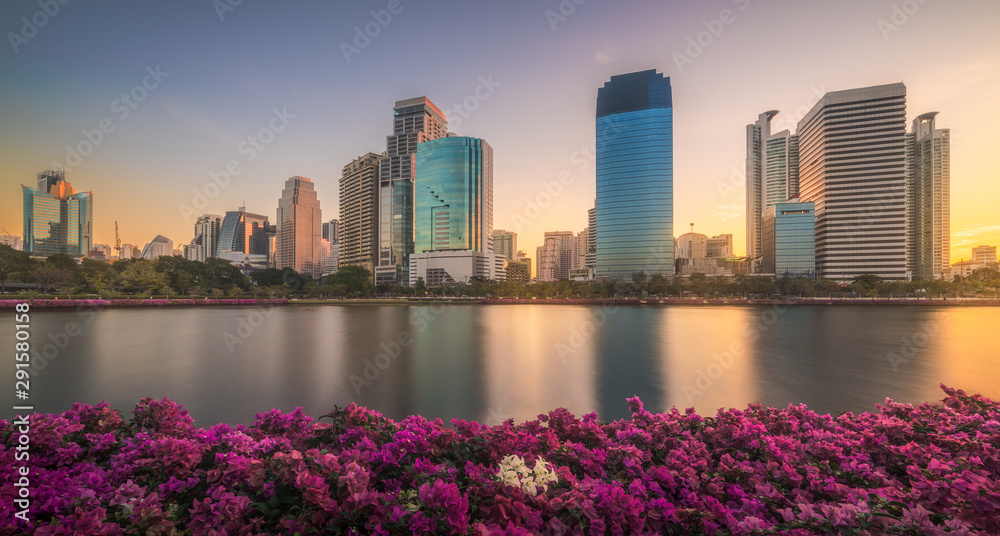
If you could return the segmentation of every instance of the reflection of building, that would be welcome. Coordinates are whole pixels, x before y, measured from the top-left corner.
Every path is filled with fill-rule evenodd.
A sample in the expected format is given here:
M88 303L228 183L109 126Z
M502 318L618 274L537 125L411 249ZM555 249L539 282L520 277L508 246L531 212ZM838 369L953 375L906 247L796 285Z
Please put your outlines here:
M427 270L446 270L446 276L425 278L425 283L432 286L437 282L460 281L474 276L502 279L504 257L493 253L493 149L482 139L449 135L449 136L419 144L415 159L416 177L414 181L414 247L420 264L416 271L412 271L414 261L411 257L409 283L414 285L418 278L428 274ZM453 255L457 252L474 252L482 255Z
M493 243L494 253L501 255L510 260L514 260L517 252L517 233L504 230L493 229Z
M343 168L339 186L339 201L340 219L338 231L338 238L340 242L339 265L360 265L373 272L377 261L378 241L378 219L379 163L382 155L369 153L354 160Z
M907 268L915 279L939 279L945 276L949 269L950 255L950 129L935 129L936 111L919 116L913 122L913 131L907 135L907 242L909 250Z
M598 92L597 103L596 185L596 227L597 275L615 280L631 280L633 272L672 275L674 270L673 229L673 142L672 101L670 79L652 70L613 76ZM539 281L546 275L544 265L539 263Z
M21 250L22 246L21 237L14 235L0 235L0 244L8 245L9 246L16 250Z
M23 250L35 255L44 256L63 254L78 258L86 256L90 250L92 241L93 198L91 192L77 193L62 171L45 171L38 174L38 189L22 186L24 231L23 238Z
M414 252L414 181L417 171L415 154L418 150L418 144L446 136L447 124L444 113L425 96L396 102L393 111L393 134L387 137L387 151L380 161L379 180L379 240L378 263L375 273L376 283L405 283L409 279L407 275L408 255Z
M992 246L984 245L972 248L972 260L979 263L988 264L997 263L997 246Z
M276 242L276 268L280 269L289 267L299 273L316 278L321 275L321 258L320 247L322 219L320 205L312 181L306 177L296 176L287 179L278 205L276 223L278 227Z
M196 220L194 231L194 237L190 243L183 246L183 256L189 260L204 262L210 257L218 257L220 231L222 226L222 216L207 214L200 217Z
M762 224L762 269L764 273L779 276L804 277L815 278L815 207L813 203L802 203L795 199L787 203L780 203L769 206L764 212Z
M802 201L815 203L816 229L816 265L818 278L849 281L863 274L874 274L886 280L901 280L907 278L906 137L906 87L901 83L826 93L798 124L800 197Z
M543 244L537 248L537 272L536 279L541 282L551 282L569 278L573 265L575 254L576 239L571 231L556 231L554 232L546 232Z
M171 256L174 254L173 241L161 235L157 235L153 240L144 247L140 257L149 260L154 260L161 256Z
M419 279L423 279L428 288L450 283L468 283L473 276L493 280L500 280L504 278L504 267L505 259L501 256L494 254L476 251L444 251L431 253L414 253L410 257L409 285L416 285Z

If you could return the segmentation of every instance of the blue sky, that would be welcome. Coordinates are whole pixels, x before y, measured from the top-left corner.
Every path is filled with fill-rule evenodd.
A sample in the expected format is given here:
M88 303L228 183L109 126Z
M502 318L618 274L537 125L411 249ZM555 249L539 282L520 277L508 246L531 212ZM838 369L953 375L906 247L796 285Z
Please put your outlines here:
M737 253L744 249L743 185L744 129L763 110L779 109L778 128L789 127L825 91L904 81L908 88L908 117L939 110L938 127L952 128L952 220L957 256L976 243L1000 243L997 168L990 156L1000 141L1000 40L1000 3L983 1L801 1L717 0L712 2L573 0L432 2L416 0L323 3L246 0L219 13L229 1L59 3L56 15L41 15L47 2L11 1L0 6L0 26L6 37L0 48L0 228L21 235L20 184L33 185L35 173L67 159L67 147L96 140L104 120L100 143L67 173L77 189L94 191L96 243L112 243L116 218L124 241L141 245L163 233L180 246L192 237L192 223L181 208L220 214L245 202L249 210L273 217L284 179L299 174L314 179L326 220L337 216L337 185L342 167L362 153L384 151L394 100L427 95L447 113L455 132L485 138L495 149L495 227L519 231L519 247L532 253L546 230L583 230L594 195L594 169L588 148L593 140L596 91L611 75L652 68L672 77L675 112L675 234L686 232L691 221L704 234L734 233ZM545 187L567 169L573 174L571 184L546 204ZM239 170L222 189L210 182L233 161ZM124 117L123 93L144 97ZM357 28L366 29L375 36L355 42ZM21 17L46 23L32 32ZM250 159L251 136L259 136L255 158ZM356 47L348 62L343 43ZM281 132L260 131L279 125Z

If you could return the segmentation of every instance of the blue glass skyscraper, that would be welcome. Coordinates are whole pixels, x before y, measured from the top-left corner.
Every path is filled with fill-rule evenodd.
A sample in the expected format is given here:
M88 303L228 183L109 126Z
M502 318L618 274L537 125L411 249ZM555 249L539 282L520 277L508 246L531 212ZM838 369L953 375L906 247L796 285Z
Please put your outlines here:
M598 91L596 128L597 138L596 173L597 177L596 222L597 275L616 280L630 280L635 273L674 275L673 220L672 98L670 80L653 70L614 76Z

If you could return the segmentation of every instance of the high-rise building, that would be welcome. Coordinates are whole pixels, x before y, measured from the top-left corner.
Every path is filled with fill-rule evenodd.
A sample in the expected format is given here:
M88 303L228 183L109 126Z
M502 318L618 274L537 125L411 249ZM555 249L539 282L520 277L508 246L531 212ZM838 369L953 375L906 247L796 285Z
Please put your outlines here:
M38 174L38 189L22 185L23 203L23 250L34 255L45 256L56 254L65 254L78 258L86 256L90 250L92 241L93 196L91 192L77 193L62 171L45 171Z
M596 272L597 256L596 250L597 236L597 231L596 224L597 220L596 209L596 202L594 207L588 210L588 239L585 263L585 267Z
M589 228L585 228L575 237L574 254L573 263L571 269L575 270L587 268L586 258L589 247Z
M517 251L516 261L526 264L529 281L532 277L532 259L528 257L525 251Z
M278 227L276 239L276 268L280 269L289 267L297 272L317 278L322 272L320 244L322 219L320 205L312 181L306 177L297 176L287 179L278 204L276 222Z
M988 264L997 263L997 246L992 246L984 245L972 248L972 260L977 263Z
M267 216L247 212L244 206L235 211L227 211L221 225L219 240L214 254L209 256L226 257L234 257L226 254L242 253L246 255L269 255L267 231L269 224Z
M733 234L723 234L712 237L706 239L706 257L711 258L729 258L733 257Z
M568 231L545 232L543 245L538 247L536 256L537 262L537 280L541 282L552 282L569 278L573 265L575 255L576 239L573 232Z
M477 138L450 135L419 144L415 157L416 176L414 182L415 211L414 216L414 251L410 258L409 284L414 285L420 277L430 286L444 282L467 281L472 277L503 278L503 257L493 253L493 150L485 141ZM455 252L475 252L480 255L456 255ZM445 272L434 276L434 270Z
M332 243L337 243L339 240L339 219L331 219L331 220L322 224L322 238L328 240Z
M672 275L674 271L673 227L673 142L672 97L670 79L652 70L614 76L598 91L596 129L596 226L597 276L618 280L631 280L633 272ZM539 280L543 275L544 266L539 262Z
M906 87L901 83L827 93L798 123L800 201L815 203L816 233L816 264L818 277L849 282L861 274L873 274L887 280L901 280L907 278L906 185Z
M746 168L747 256L752 259L760 258L760 237L763 211L769 206L797 196L799 188L799 137L786 130L775 134L771 134L771 120L779 113L776 109L760 114L757 121L746 128Z
M908 260L907 269L915 279L942 279L949 273L950 263L950 129L935 129L935 117L939 112L932 112L921 115L913 121L913 131L907 135L907 230Z
M22 242L20 237L15 235L0 235L0 244L7 245L18 251L22 250Z
M494 252L510 260L514 260L517 252L517 233L498 229L494 229L493 234L493 242Z
M162 256L170 256L174 255L173 241L161 235L157 235L152 241L146 244L142 250L140 257L147 260L154 260Z
M762 271L766 274L782 276L815 278L815 208L812 202L804 203L794 199L786 203L779 203L769 206L764 212L761 238L762 246Z
M416 176L415 159L418 144L443 137L447 134L447 122L444 113L425 96L396 102L393 111L393 134L387 137L387 151L380 161L379 180L379 227L378 236L379 248L375 278L377 283L406 283L409 279L407 273L410 254L414 252L414 180Z
M220 234L223 220L221 216L215 215L207 214L197 218L194 229L194 237L190 243L183 246L183 253L185 258L189 260L204 262L210 257L218 257Z
M339 248L339 265L355 265L362 266L374 273L377 261L379 218L379 206L378 202L380 162L384 154L368 153L357 158L343 168L339 184L339 198L340 224L338 230Z

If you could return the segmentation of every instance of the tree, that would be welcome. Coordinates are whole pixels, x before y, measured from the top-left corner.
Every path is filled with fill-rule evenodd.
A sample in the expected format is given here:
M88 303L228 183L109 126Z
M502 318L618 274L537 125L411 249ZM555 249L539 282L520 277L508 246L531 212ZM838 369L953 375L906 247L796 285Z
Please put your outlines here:
M92 292L99 293L106 291L115 279L115 275L111 265L105 262L89 259L83 259L80 268L79 277L82 281L82 284Z
M354 297L367 297L372 295L375 289L371 271L362 266L352 265L347 265L339 268L337 272L327 277L326 285L332 287L341 286L343 289L342 295Z
M65 269L43 265L43 267L35 271L32 275L36 282L40 285L40 289L42 293L58 290L63 290L72 285L74 278L73 272Z
M7 288L5 286L8 279L12 274L17 273L25 272L29 270L31 266L30 257L28 253L16 250L10 246L4 244L0 244L0 294L5 293Z
M120 273L121 281L123 286L147 292L153 293L157 291L162 291L169 287L169 281L166 275L155 270L153 263L149 261L143 260L140 262L134 262L128 263L127 267Z
M419 297L426 295L427 288L423 278L418 278L414 288L416 295Z
M667 293L669 289L669 285L668 282L663 274L658 273L651 276L648 285L648 292L653 295L657 296L661 296Z

